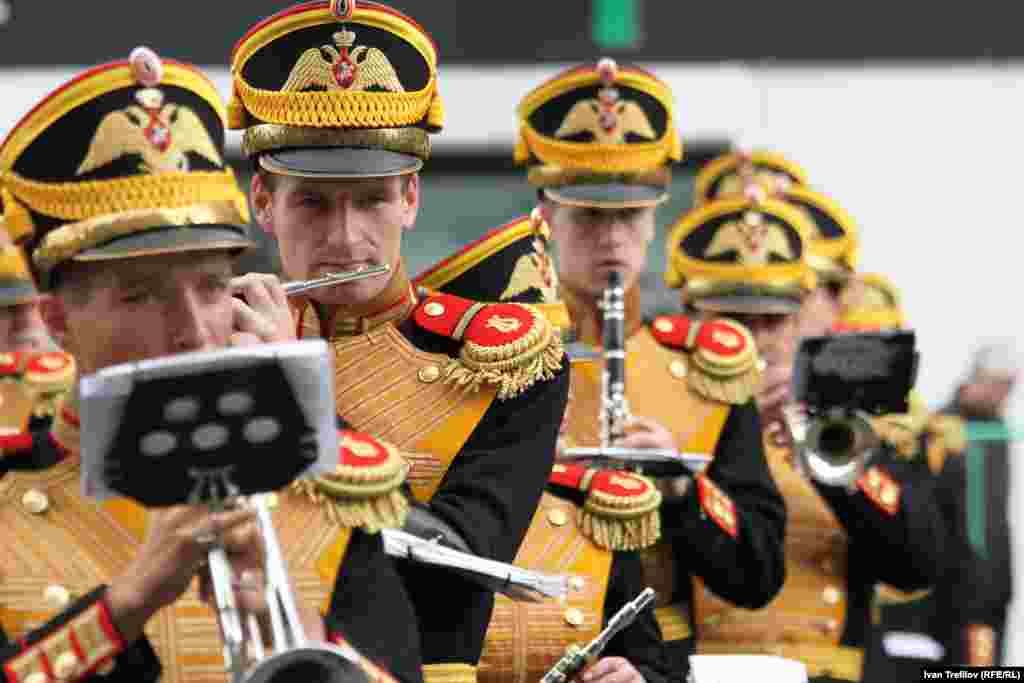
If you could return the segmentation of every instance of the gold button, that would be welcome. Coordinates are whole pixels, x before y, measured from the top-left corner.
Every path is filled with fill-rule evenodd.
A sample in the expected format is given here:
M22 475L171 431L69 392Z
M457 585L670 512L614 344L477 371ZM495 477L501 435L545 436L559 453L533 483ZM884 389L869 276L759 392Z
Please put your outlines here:
M840 601L841 593L839 589L834 586L828 586L823 590L822 597L825 602L830 605L835 605Z
M21 500L23 507L31 513L36 514L41 514L47 510L49 506L48 496L43 492L37 489L29 489L24 494Z
M26 678L25 679L24 683L48 683L48 678L46 674L38 671L33 673Z
M562 509L552 509L547 513L548 520L552 525L560 527L566 524L568 520L567 514Z
M669 365L669 371L671 375L677 379L682 379L686 377L687 373L687 366L682 360L673 360Z
M69 680L76 674L78 667L78 658L73 652L67 651L57 657L53 667L56 678L63 680Z
M435 365L431 365L421 368L418 372L418 376L419 380L425 383L433 383L440 377L441 371L439 367Z
M424 307L425 314L431 317L437 317L443 315L445 312L445 308L442 304L435 302L429 302Z
M577 591L582 591L585 585L585 582L583 578L578 576L570 577L569 586L572 590Z
M824 625L824 629L827 634L834 634L838 633L839 629L839 623L837 619L832 618L827 620Z
M579 608L570 608L565 611L564 616L567 623L574 627L579 627L583 625L584 621L584 614Z
M668 333L672 331L674 327L673 323L669 320L665 318L658 318L655 322L655 328L659 331L664 333Z
M44 591L44 600L47 605L55 609L61 609L67 606L71 601L71 593L67 588L61 585L54 584L47 587Z

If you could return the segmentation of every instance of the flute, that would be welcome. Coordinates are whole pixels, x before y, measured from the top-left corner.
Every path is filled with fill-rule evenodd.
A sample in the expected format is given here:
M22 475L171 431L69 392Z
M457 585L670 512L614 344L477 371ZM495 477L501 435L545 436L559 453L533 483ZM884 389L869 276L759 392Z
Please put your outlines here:
M343 284L381 275L391 271L389 264L375 266L365 267L352 271L333 273L314 279L288 282L283 285L286 296L291 296L317 288Z

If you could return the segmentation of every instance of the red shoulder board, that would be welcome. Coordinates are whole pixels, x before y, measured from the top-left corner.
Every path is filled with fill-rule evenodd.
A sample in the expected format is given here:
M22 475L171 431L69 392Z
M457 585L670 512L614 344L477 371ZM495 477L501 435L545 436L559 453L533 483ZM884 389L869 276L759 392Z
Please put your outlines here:
M0 355L0 377L16 375L20 373L23 361L23 354L19 352L2 352Z
M867 498L877 507L888 515L893 516L898 512L901 493L900 485L885 471L876 466L871 468L857 481L857 485Z
M556 371L561 367L563 352L560 338L546 318L538 309L528 304L506 303L486 304L448 294L434 294L422 302L414 311L414 319L423 329L464 343L459 356L460 367L452 369L447 376L449 380L475 387L483 383L498 384L498 399L513 398L537 382L553 378Z
M753 337L745 327L733 321L721 318L701 321L682 315L656 317L651 326L651 332L655 339L667 347L688 352L691 372L683 373L688 376L691 388L707 398L734 404L746 402L759 382L758 356Z
M582 465L574 464L564 464L558 463L553 466L549 479L549 483L556 485L583 491L587 490L583 482L589 483L589 477L586 472L593 472Z
M728 534L734 538L738 535L736 512L734 502L708 477L700 474L696 479L700 505L704 513Z
M75 377L75 362L73 356L61 351L53 351L34 354L28 356L24 371L25 382L43 391L54 391L69 388Z

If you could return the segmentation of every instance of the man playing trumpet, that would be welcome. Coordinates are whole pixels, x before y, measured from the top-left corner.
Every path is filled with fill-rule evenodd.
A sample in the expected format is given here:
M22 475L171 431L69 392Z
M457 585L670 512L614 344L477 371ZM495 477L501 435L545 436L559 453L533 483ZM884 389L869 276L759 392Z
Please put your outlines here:
M223 159L224 106L210 81L191 66L162 60L142 48L131 59L91 69L42 101L10 134L0 150L4 224L11 233L29 242L42 284L54 295L46 308L47 323L60 343L74 354L82 375L121 363L234 345L294 340L294 326L281 285L271 276L232 277L233 257L251 245L245 234L247 205ZM251 511L243 507L215 513L188 506L148 512L125 498L96 504L79 496L77 403L73 394L63 405L50 435L34 439L35 468L8 473L0 482L2 526L16 537L0 566L6 596L0 610L6 640L0 654L5 680L29 683L105 676L105 680L226 681L216 617L192 588L214 543L222 544L236 569L236 601L266 622L258 571L262 553ZM384 455L376 470L361 470L350 439L376 443L345 431L337 469L330 482L375 503L376 516L350 498L333 498L315 484L314 496L295 490L281 492L273 520L285 530L283 552L296 588L307 636L314 641L354 642L366 656L405 681L421 680L415 618L395 569L374 532L383 526L400 524L405 508L399 491L402 467L391 449L378 445ZM360 660L371 677L388 677L367 659Z

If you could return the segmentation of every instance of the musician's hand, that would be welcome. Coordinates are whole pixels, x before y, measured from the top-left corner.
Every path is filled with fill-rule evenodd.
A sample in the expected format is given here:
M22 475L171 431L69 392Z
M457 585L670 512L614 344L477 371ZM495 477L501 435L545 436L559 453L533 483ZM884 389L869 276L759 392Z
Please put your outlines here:
M239 346L255 343L268 343L292 341L296 339L296 325L283 288L278 277L271 274L251 273L231 279L231 288L235 295L244 297L244 301L238 298L233 300L234 324L235 332L232 336L232 345Z
M658 422L652 419L632 416L625 426L626 436L611 445L619 447L641 449L676 449L675 438L672 432Z
M205 563L213 539L219 534L226 534L252 520L252 511L236 510L213 513L204 508L191 506L180 506L149 512L146 538L136 557L122 576L111 582L106 596L116 625L126 641L131 642L141 635L144 625L156 611L174 602L189 586L196 573Z
M607 657L601 659L581 672L579 679L584 683L645 683L644 677L629 661L621 657Z

